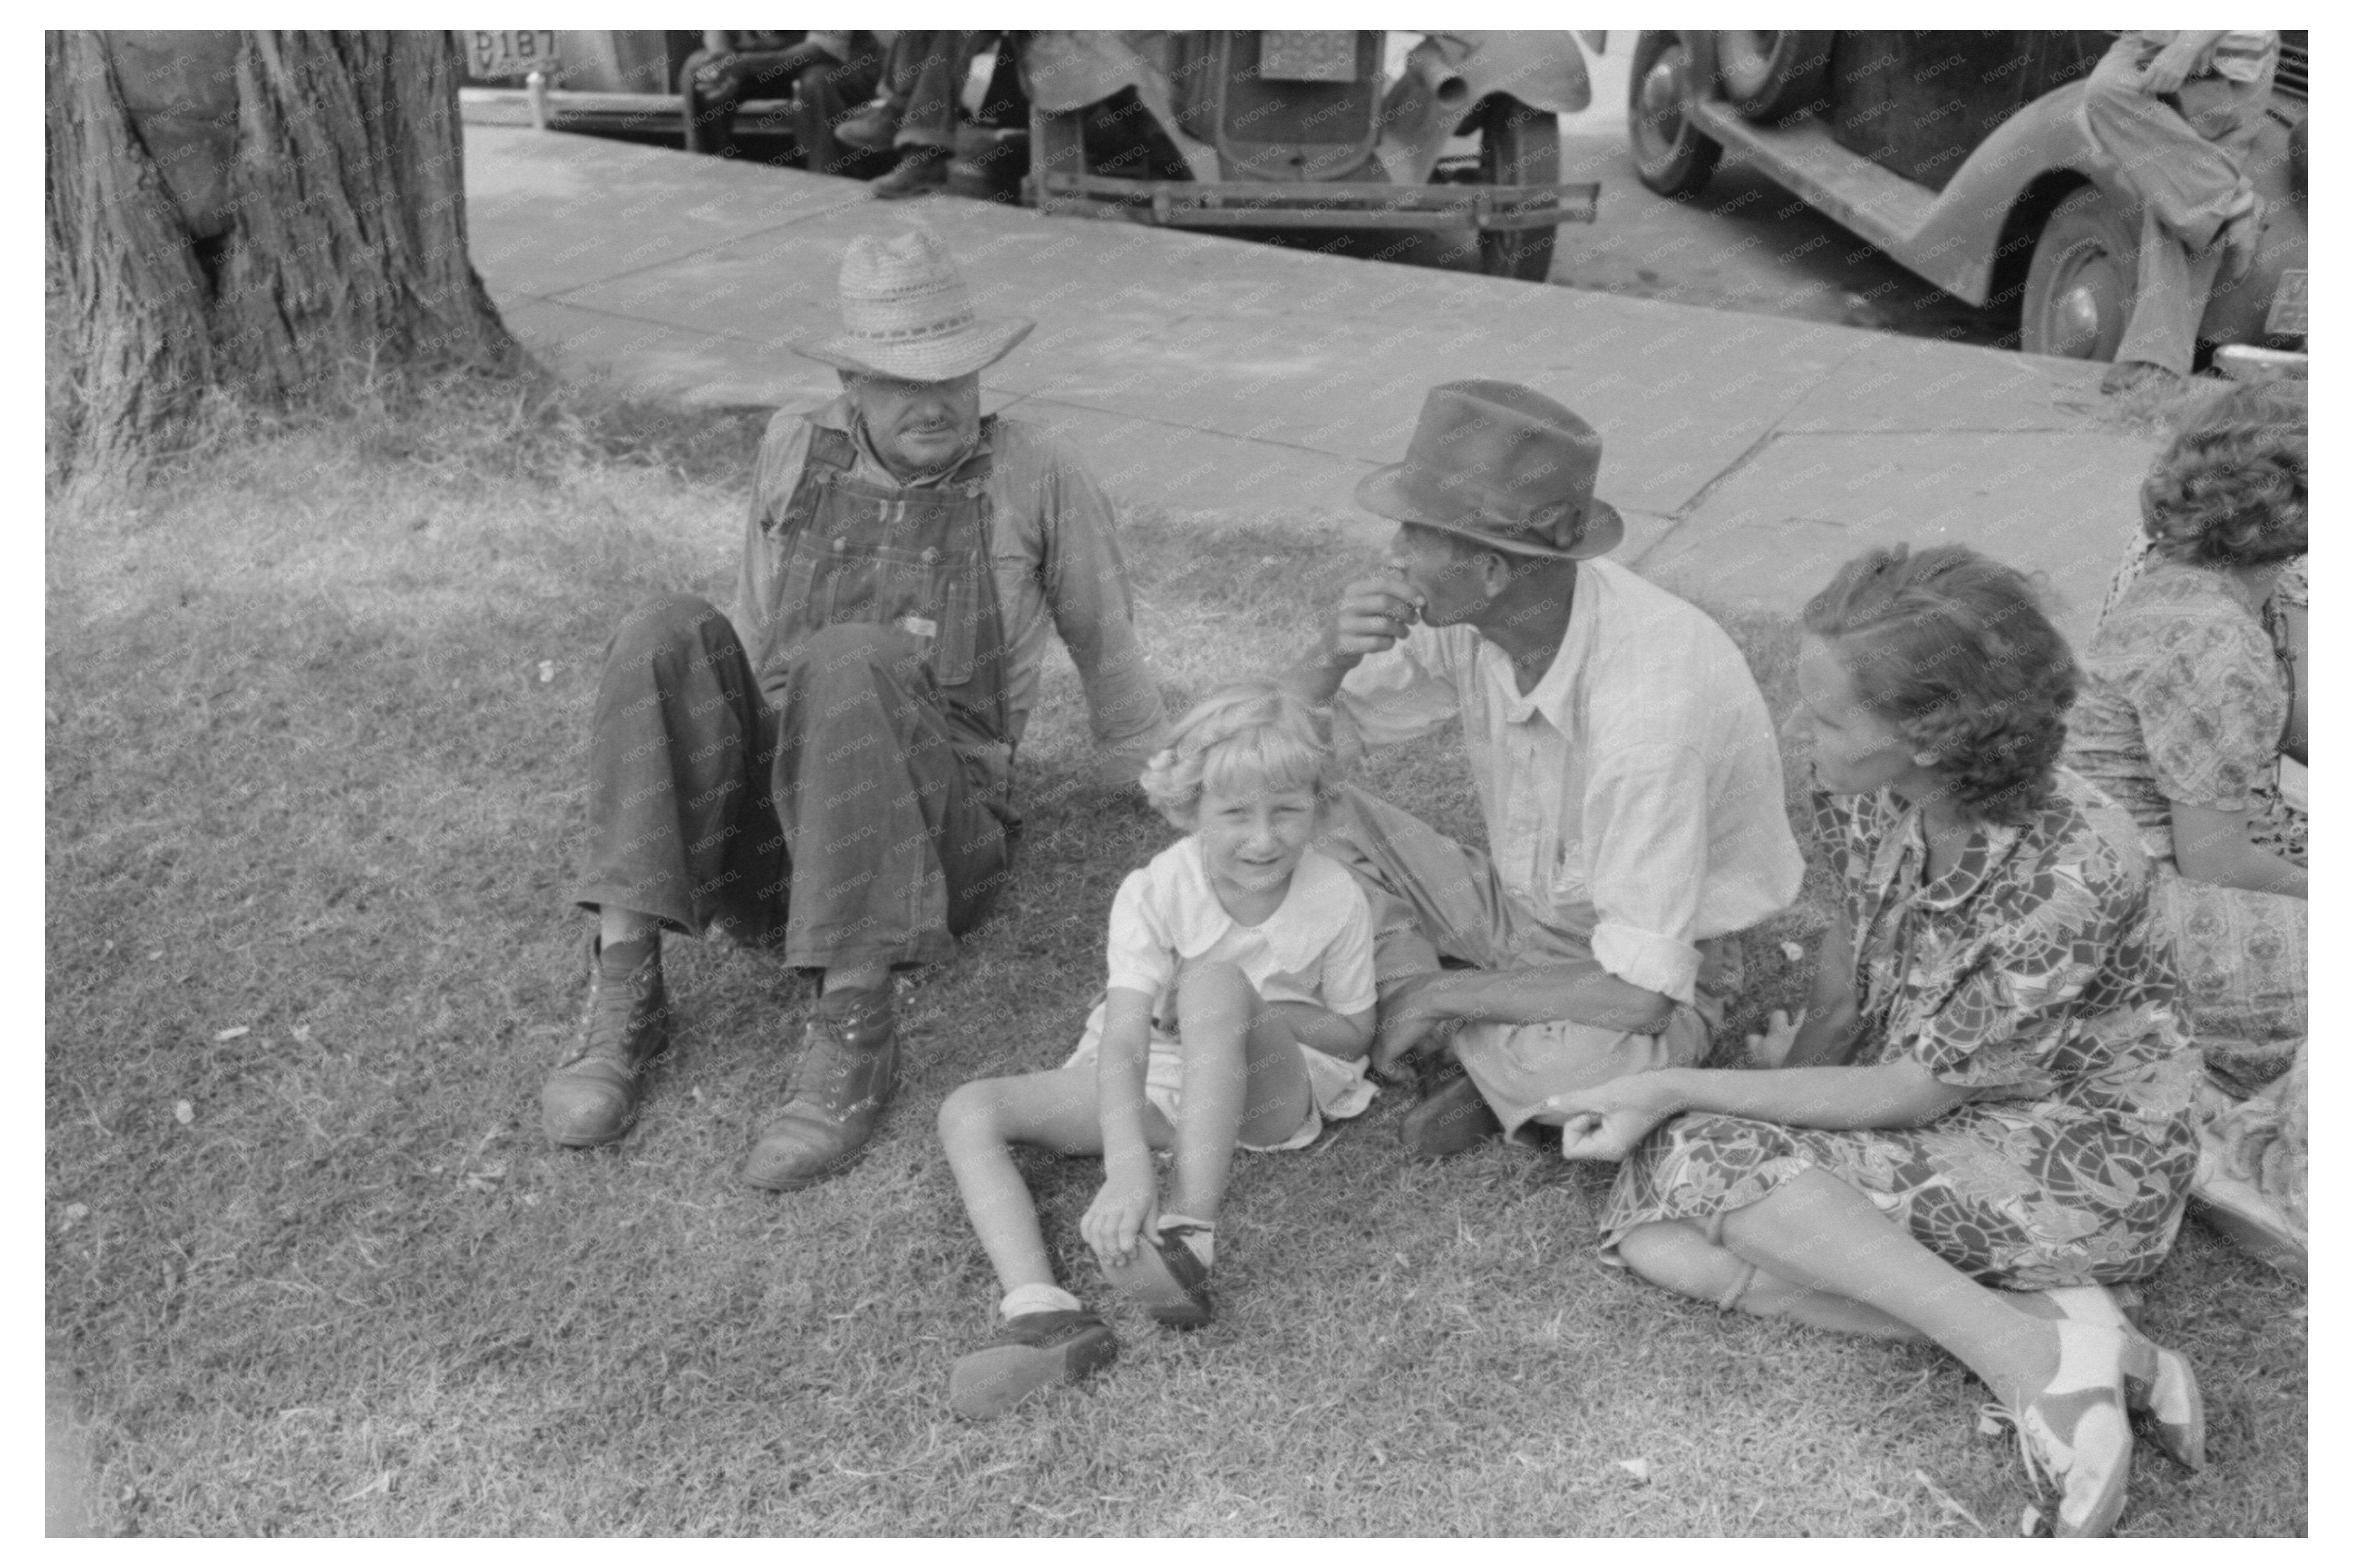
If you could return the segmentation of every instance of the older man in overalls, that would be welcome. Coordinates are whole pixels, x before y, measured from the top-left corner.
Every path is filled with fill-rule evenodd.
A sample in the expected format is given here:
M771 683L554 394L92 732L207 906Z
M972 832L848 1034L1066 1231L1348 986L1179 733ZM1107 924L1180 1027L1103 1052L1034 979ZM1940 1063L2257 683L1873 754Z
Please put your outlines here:
M1031 425L979 415L978 373L1020 342L1032 322L976 316L965 283L937 237L919 230L890 241L853 240L840 272L843 331L795 348L839 370L843 395L807 417L778 414L762 443L735 602L725 615L699 597L666 595L630 614L606 656L590 746L590 866L575 900L600 917L583 1037L543 1089L543 1129L555 1144L583 1148L617 1140L635 1121L648 1066L669 1044L660 934L716 929L824 976L782 1110L752 1151L744 1179L771 1191L803 1188L841 1169L862 1149L899 1078L891 971L945 960L999 891L1010 869L1012 754L1036 696L1050 621L1078 666L1106 783L1132 783L1167 727L1158 689L1139 653L1108 500L1070 451Z

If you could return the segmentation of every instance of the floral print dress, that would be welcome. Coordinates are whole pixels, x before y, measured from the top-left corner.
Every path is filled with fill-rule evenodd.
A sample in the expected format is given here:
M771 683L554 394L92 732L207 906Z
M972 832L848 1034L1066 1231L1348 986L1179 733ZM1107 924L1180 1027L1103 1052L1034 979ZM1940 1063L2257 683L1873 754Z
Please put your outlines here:
M2147 869L2126 837L2096 831L2088 814L2105 805L2080 779L2063 771L2047 805L2025 826L1983 827L1950 872L1930 880L1920 815L1890 795L1816 798L1816 829L1838 877L1853 953L1862 1030L1857 1066L1910 1058L1973 1097L1925 1127L1829 1131L1706 1112L1687 1112L1657 1128L1620 1170L1602 1226L1606 1256L1630 1227L1656 1220L1692 1220L1716 1237L1724 1214L1757 1203L1804 1169L1820 1169L1846 1182L1948 1263L1990 1285L2024 1289L2142 1278L2155 1269L2172 1244L2199 1152L2190 1116L2198 1061L2174 1006L2174 979L2148 911Z
M2222 572L2152 559L2105 611L2084 660L2087 687L2069 721L2067 763L2131 814L2160 876L2153 901L2179 960L2183 1005L2212 1072L2236 1095L2246 1095L2284 1073L2307 1032L2307 902L2303 899L2189 880L2174 865L2170 815L2174 801L2248 816L2251 840L2297 864L2306 863L2308 817L2281 795L2280 742L2292 703L2275 623L2277 605L2309 600L2300 560L2260 606Z

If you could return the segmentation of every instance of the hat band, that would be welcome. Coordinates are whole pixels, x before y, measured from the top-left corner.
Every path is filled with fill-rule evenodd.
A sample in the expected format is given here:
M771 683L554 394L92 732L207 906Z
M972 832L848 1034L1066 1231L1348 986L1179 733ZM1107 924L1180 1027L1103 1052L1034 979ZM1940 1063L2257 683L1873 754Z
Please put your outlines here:
M881 328L846 323L844 336L860 342L879 344L916 342L931 339L952 337L971 330L978 320L974 314L967 313L958 317L902 328Z
M1514 504L1509 498L1489 489L1466 497L1461 489L1430 481L1426 469L1419 473L1409 468L1403 486L1409 497L1428 514L1447 519L1456 525L1480 525L1493 532L1553 535L1562 548L1581 535L1588 501L1562 500Z

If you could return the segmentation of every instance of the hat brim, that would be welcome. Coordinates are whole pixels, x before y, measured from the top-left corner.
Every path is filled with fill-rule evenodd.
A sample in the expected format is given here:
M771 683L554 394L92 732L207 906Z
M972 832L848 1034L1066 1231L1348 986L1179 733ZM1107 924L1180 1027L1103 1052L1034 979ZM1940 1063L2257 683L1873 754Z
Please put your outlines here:
M1595 497L1588 500L1583 529L1576 543L1564 549L1496 534L1456 519L1432 513L1406 494L1401 482L1405 463L1380 467L1359 480L1354 495L1357 504L1378 515L1396 521L1440 530L1500 551L1540 558L1578 560L1605 555L1624 541L1624 521L1615 507Z
M907 344L881 344L843 332L789 344L794 353L843 370L916 382L946 381L981 370L1005 357L1030 333L1036 322L1020 317L981 320L955 333Z

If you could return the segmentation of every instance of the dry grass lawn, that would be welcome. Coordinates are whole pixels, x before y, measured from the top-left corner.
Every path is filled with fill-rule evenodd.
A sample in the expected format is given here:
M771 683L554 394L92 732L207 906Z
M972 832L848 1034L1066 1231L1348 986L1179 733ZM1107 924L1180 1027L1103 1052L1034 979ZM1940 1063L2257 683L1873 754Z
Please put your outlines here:
M937 1102L966 1078L1059 1061L1099 983L1102 920L1118 879L1168 838L1139 805L1087 785L1075 679L1058 667L1022 758L1027 830L1015 891L955 965L927 976L902 1013L912 1080L868 1159L839 1181L783 1200L739 1185L736 1167L779 1094L807 983L752 955L676 942L670 973L682 1026L637 1132L609 1152L555 1152L537 1134L537 1086L575 1026L586 921L564 903L582 826L586 725L604 638L632 602L660 590L727 593L755 419L621 406L546 387L439 386L281 424L233 420L138 503L48 522L46 1317L53 1472L100 1532L139 1534L2013 1534L2029 1493L2012 1449L1974 1430L1981 1389L1940 1352L1833 1339L1679 1300L1600 1267L1592 1231L1609 1173L1496 1145L1440 1165L1398 1157L1396 1095L1301 1155L1243 1161L1219 1251L1223 1318L1187 1338L1114 1310L1123 1359L1097 1383L976 1427L944 1407L949 1363L989 1331L995 1292L930 1131ZM2215 1466L2196 1478L2142 1450L2127 1534L2299 1534L2306 1523L2306 1298L2192 1225L2149 1292L2148 1326L2191 1354L2210 1391ZM1145 632L1175 696L1278 659L1364 555L1296 521L1226 532L1145 511L1126 523ZM1384 761L1374 783L1459 834L1478 832L1458 765L1438 746ZM1037 1160L1049 1234L1076 1289L1103 1300L1074 1234L1099 1166ZM1819 923L1801 907L1762 942L1752 1015L1802 988L1777 942ZM1787 683L1787 625L1735 627L1773 688Z

